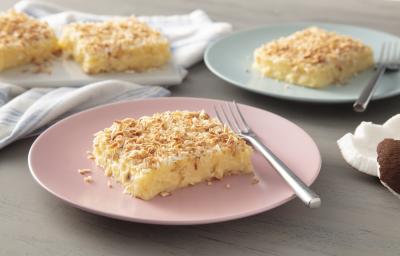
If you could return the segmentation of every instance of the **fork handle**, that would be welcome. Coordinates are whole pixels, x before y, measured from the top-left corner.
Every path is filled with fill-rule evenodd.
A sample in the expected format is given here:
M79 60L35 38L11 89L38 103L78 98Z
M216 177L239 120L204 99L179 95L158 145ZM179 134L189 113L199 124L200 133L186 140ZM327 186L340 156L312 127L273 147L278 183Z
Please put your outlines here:
M367 85L363 90L360 95L356 102L354 103L353 107L354 111L359 112L364 112L366 109L368 105L377 86L379 80L382 76L384 73L386 69L385 65L380 65L377 71Z
M319 208L321 204L321 200L319 196L313 191L300 179L292 172L288 166L275 155L274 156L273 152L264 145L256 138L248 136L244 136L264 157L274 168L280 175L291 187L294 191L297 196L310 208Z

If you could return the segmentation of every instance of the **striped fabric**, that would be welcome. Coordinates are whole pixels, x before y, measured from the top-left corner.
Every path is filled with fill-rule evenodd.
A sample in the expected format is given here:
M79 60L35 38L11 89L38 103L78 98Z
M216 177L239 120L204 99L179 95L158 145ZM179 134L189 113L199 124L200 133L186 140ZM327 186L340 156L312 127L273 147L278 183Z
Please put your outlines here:
M0 149L18 139L38 134L50 125L71 114L100 105L125 100L166 96L170 94L169 90L158 86L143 86L128 82L113 80L108 80L90 84L79 88L34 88L26 90L16 85L0 83ZM226 23L213 22L203 11L197 10L187 15L167 16L139 17L143 21L147 22L152 26L162 31L171 41L173 57L178 65L187 68L201 60L204 51L208 43L218 37L231 31L231 26ZM112 16L95 15L73 11L49 3L33 0L17 2L14 8L37 18L47 21L58 33L63 24L76 21L101 21ZM163 81L159 80L161 86Z

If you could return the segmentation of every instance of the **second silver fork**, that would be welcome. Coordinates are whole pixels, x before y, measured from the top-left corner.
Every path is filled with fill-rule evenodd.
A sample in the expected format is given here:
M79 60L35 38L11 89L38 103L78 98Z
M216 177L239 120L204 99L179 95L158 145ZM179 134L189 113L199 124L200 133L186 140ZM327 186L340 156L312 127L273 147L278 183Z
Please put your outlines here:
M261 153L264 157L290 186L298 197L310 208L318 208L321 204L321 198L313 191L300 179L294 174L288 166L273 153L270 149L265 146L247 123L242 114L237 104L233 100L232 104L227 103L225 109L222 104L218 107L214 105L214 109L218 118L222 124L224 119L228 125L239 135L252 144L255 149ZM226 111L227 108L230 112Z
M361 93L359 97L353 106L354 111L361 112L365 111L377 87L378 83L380 79L386 71L393 72L399 71L400 67L400 50L398 46L398 42L393 43L389 42L390 43L382 43L381 50L378 62L376 67L377 69L375 74L366 86Z

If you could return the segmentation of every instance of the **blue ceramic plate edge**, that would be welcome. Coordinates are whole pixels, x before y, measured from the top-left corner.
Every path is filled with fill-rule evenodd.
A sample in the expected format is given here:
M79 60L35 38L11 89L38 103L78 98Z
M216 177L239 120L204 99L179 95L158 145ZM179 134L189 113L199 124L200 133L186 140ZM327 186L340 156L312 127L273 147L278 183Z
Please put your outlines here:
M353 103L356 99L330 99L306 98L290 96L276 93L270 93L265 91L261 91L245 86L230 78L225 76L215 69L209 61L209 53L212 48L217 44L226 39L239 34L274 27L296 25L309 25L314 22L316 24L331 26L332 25L351 27L358 29L367 29L371 31L379 33L398 38L400 40L398 36L387 32L374 29L366 27L351 25L340 23L331 23L315 21L301 21L299 22L292 22L280 23L257 26L245 29L239 30L219 38L208 45L205 51L203 56L204 62L209 70L218 77L223 80L233 85L251 92L275 98L297 102L308 103L338 104ZM394 91L387 94L381 95L373 96L371 100L379 100L388 98L400 95L400 90L398 91Z

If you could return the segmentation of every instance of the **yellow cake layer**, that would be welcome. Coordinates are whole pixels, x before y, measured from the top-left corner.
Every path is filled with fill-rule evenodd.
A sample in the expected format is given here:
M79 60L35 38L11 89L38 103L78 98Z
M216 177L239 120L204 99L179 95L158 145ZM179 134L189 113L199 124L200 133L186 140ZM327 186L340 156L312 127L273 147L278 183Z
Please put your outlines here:
M170 48L168 40L159 33L144 23L140 22L133 16L128 18L116 18L108 21L97 23L75 23L65 26L61 37L59 43L63 50L65 56L74 58L82 67L85 72L92 74L103 72L132 70L137 71L142 71L162 66L168 62L170 58Z
M123 120L115 121L112 126L96 133L93 144L93 153L97 165L104 167L106 175L112 176L124 186L125 192L141 199L148 200L161 193L170 192L180 188L195 184L215 178L220 179L228 175L253 173L251 158L253 149L249 146L230 129L203 112L176 111L160 113L136 119L127 118Z
M22 13L17 12L13 10L8 11L0 14L0 71L25 64L32 63L39 63L51 59L59 50L55 34L47 23L36 20Z
M334 32L329 32L315 27L311 27L288 36L268 43L255 50L254 55L254 67L260 71L264 76L290 83L309 87L318 88L324 87L331 84L343 84L350 78L359 72L365 70L373 65L373 54L372 49L361 42L352 38L349 36L339 35Z

